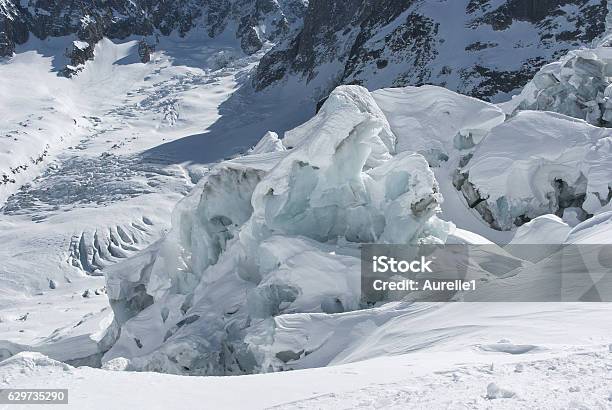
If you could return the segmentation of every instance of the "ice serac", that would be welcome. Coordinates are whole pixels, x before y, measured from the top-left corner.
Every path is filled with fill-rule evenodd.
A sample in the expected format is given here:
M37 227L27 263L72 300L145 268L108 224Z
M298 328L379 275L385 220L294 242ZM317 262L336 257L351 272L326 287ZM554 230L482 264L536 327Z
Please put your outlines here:
M257 144L248 151L249 154L259 154L271 152L276 152L285 151L285 148L282 142L278 136L276 132L268 131L260 140Z
M543 66L525 87L520 94L507 103L501 104L508 113L515 113L520 110L534 110L551 111L586 120L593 125L607 127L612 127L612 46L612 5L608 1L605 22L605 31L599 38L594 40L592 47L570 51L558 61Z
M394 155L395 138L385 117L368 91L358 86L343 86L334 91L315 118L287 134L290 150L249 155L219 164L199 182L193 193L178 205L173 217L173 228L168 237L137 258L111 268L108 273L108 292L122 333L103 361L125 356L130 362L130 369L192 374L237 374L280 369L279 364L305 352L280 352L273 366L253 345L253 337L272 337L271 333L251 329L270 329L270 318L302 312L328 314L357 310L360 306L359 244L365 242L398 243L442 243L453 226L435 218L442 200L434 175L423 156L409 151Z
M338 126L343 127L345 123L343 116L349 112L356 118L352 121L357 121L362 116L371 117L371 123L379 128L373 136L372 152L368 156L366 165L370 167L390 159L396 148L396 137L392 131L385 115L370 94L361 87L340 86L333 92L333 98L328 98L321 108L320 114L303 124L285 133L283 143L286 147L293 148L306 141L321 128L325 128L325 132L333 134L333 128Z
M533 110L552 111L583 119L592 124L598 126L612 127L612 64L612 39L603 40L604 46L591 49L584 49L571 51L559 61L544 66L526 86L522 93L506 105L515 112L519 110Z
M490 129L504 122L506 116L499 107L481 100L459 94L441 87L425 85L420 87L389 88L373 91L372 95L388 120L393 132L397 137L397 152L414 151L424 155L431 166L437 166L462 149L472 148L476 144L480 142Z
M469 163L461 169L464 177L461 188L468 202L496 229L508 230L541 215L552 213L563 216L565 209L585 211L576 213L582 218L609 209L612 192L610 185L612 178L612 130L592 126L584 121L551 112L521 111L514 117L492 129L486 138L477 146Z

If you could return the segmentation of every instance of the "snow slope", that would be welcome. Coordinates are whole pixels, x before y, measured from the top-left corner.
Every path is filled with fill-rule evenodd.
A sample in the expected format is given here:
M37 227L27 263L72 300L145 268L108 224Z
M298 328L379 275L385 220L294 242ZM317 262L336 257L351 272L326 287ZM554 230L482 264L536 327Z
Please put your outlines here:
M488 304L432 305L407 307L402 323L390 324L386 338L380 339L377 333L371 333L371 347L386 351L391 356L314 369L236 377L192 377L142 372L130 372L71 367L33 353L24 353L0 363L0 386L18 388L38 386L69 389L69 408L107 409L109 396L118 408L143 407L154 409L175 408L196 409L209 402L219 409L262 408L407 408L457 408L546 409L579 408L605 409L610 407L610 369L612 357L607 345L612 338L609 328L599 325L607 320L608 312L593 304L519 304L511 308L506 304ZM498 390L510 392L505 399ZM413 345L407 345L406 340L413 340Z
M7 102L0 107L0 126L2 142L0 149L0 202L4 202L23 183L31 179L41 171L42 163L49 154L58 153L64 141L79 133L79 127L75 120L79 115L71 94L62 91L69 83L68 79L50 76L51 60L31 50L15 56L8 62L0 64L0 87ZM54 42L50 46L54 50L62 48Z

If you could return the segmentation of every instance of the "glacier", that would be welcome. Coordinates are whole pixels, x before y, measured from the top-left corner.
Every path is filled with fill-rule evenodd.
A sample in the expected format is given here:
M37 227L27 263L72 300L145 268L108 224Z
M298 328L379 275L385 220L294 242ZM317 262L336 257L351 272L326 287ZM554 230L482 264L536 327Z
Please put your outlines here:
M512 102L493 104L430 85L369 91L359 86L339 86L310 119L316 101L305 99L294 82L256 93L247 86L254 68L271 43L252 55L243 55L232 34L203 42L197 31L184 38L163 36L147 64L139 61L139 40L130 37L118 45L105 38L94 46L95 57L72 79L55 76L65 46L73 44L73 37L31 41L0 64L0 87L12 103L2 107L4 138L0 159L0 244L0 389L38 385L71 389L71 407L107 408L109 396L121 407L192 407L207 402L221 408L253 407L432 407L608 407L611 330L608 303L557 303L554 286L541 286L559 278L556 257L568 246L611 243L612 237L610 138L609 33L589 49L576 50L547 67ZM480 282L478 293L456 295L467 303L433 303L393 297L371 306L360 295L360 251L364 243L378 243L481 245L482 251L469 261ZM554 22L581 12L569 4ZM176 377L165 373L194 376L255 374L245 377ZM514 298L538 303L493 303ZM526 26L515 20L511 31L522 32ZM608 268L611 262L605 253L599 261ZM495 53L493 46L475 52Z

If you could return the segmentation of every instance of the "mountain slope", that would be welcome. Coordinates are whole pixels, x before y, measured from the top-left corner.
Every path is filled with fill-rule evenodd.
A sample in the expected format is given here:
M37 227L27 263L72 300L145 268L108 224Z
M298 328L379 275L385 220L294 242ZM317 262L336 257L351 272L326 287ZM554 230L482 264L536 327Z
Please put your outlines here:
M436 0L390 0L382 1L356 0L314 0L309 3L302 31L278 45L262 59L253 83L257 89L263 89L284 79L293 78L305 83L320 99L338 84L360 84L371 90L388 86L418 85L426 83L444 86L455 91L485 99L499 101L524 85L543 64L556 59L570 49L588 44L605 30L606 1L596 0L479 0L440 1Z
M40 39L76 34L79 40L86 41L90 48L103 37L123 39L132 35L147 36L155 34L168 35L173 31L183 35L196 27L205 30L209 37L215 38L228 29L240 42L243 50L250 54L258 51L266 40L274 40L288 33L300 20L305 8L305 0L211 0L165 1L137 0L133 1L123 0L110 2L74 0L64 1L49 1L35 0L27 1L1 0L0 5L0 56L12 55L16 44L24 44L28 39L30 34Z

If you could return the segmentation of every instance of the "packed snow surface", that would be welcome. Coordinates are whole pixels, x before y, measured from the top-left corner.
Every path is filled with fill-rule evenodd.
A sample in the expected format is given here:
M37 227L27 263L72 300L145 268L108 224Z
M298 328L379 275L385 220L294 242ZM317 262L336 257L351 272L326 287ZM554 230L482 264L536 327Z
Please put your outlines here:
M200 409L204 403L213 403L218 409L267 408L398 408L554 409L575 408L606 409L610 407L610 370L612 355L607 344L612 338L611 328L600 325L608 320L609 311L596 304L535 304L470 303L466 304L429 304L405 306L397 320L381 325L374 314L367 325L327 329L328 338L338 337L341 344L350 339L362 340L361 344L346 353L366 360L313 369L235 377L216 377L180 376L147 372L114 371L123 369L118 359L102 370L87 367L75 368L36 353L22 353L0 363L0 387L25 388L35 386L69 389L69 408L107 409L109 396L122 408L130 407ZM312 314L307 325L311 326L321 316ZM287 326L298 326L304 323L287 323ZM513 394L497 394L504 390Z
M391 128L398 138L398 151L413 151L421 153L435 166L449 157L455 149L468 144L473 145L479 143L491 128L504 122L505 116L502 110L494 105L477 99L464 96L440 87L430 86L412 87L383 89L372 92L375 101L388 118Z

